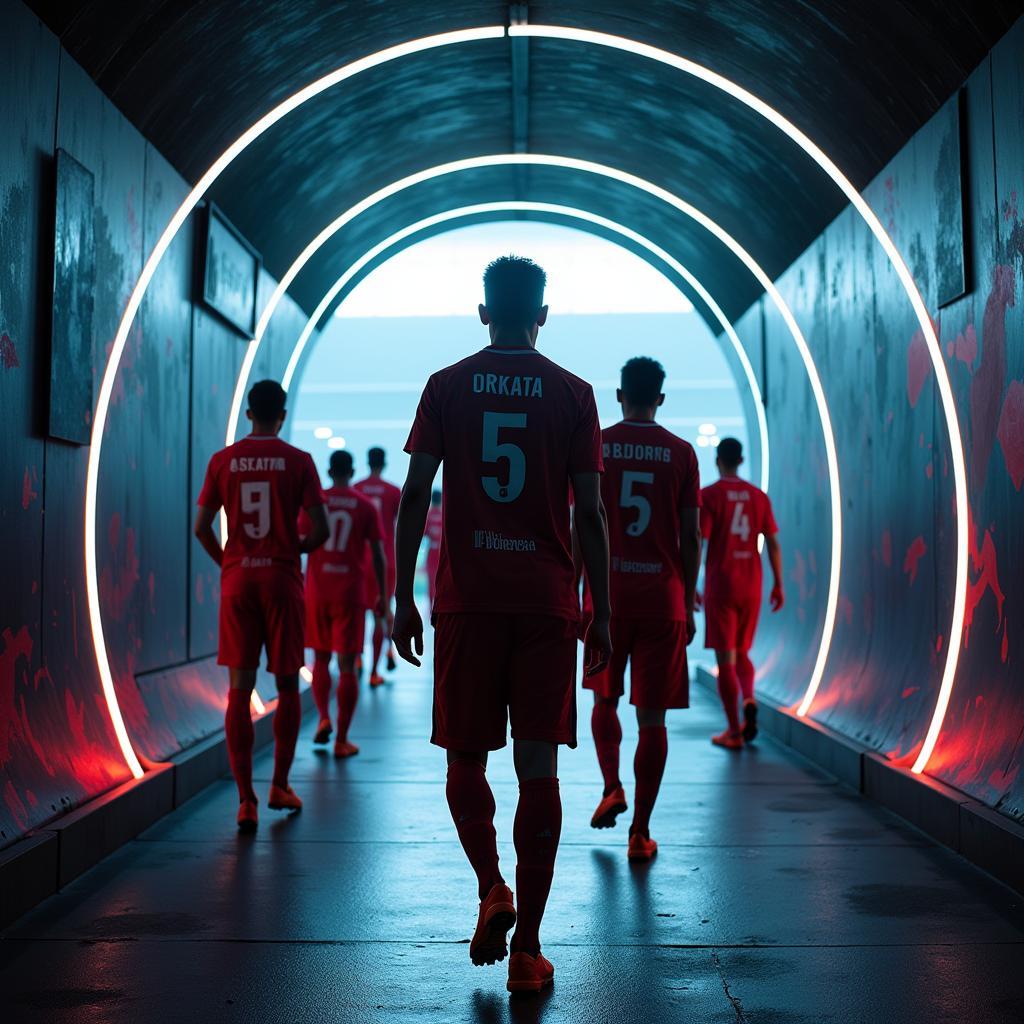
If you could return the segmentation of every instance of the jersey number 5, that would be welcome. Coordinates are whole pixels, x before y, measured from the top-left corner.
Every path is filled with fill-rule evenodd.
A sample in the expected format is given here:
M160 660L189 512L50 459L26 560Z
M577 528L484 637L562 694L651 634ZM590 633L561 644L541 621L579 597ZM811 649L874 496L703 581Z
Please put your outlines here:
M270 482L262 482L241 483L241 500L242 512L247 515L256 514L256 522L247 522L243 524L246 535L253 540L259 540L263 538L269 533L271 516L270 499Z
M525 429L528 416L524 413L509 413L483 412L482 460L487 463L495 463L502 458L508 462L507 483L502 485L496 476L485 476L480 479L486 495L496 502L507 503L516 500L524 488L526 476L526 457L522 449L511 442L499 442L499 431L503 428Z
M642 495L633 493L633 485L638 484L650 485L655 481L653 472L624 471L622 477L622 483L619 503L621 508L635 508L639 511L636 520L626 527L627 534L633 537L637 537L643 534L649 525L651 517L651 506L649 500Z
M733 515L730 530L731 534L739 536L742 542L746 542L749 538L751 531L749 517L744 513L745 502L738 502L734 507Z

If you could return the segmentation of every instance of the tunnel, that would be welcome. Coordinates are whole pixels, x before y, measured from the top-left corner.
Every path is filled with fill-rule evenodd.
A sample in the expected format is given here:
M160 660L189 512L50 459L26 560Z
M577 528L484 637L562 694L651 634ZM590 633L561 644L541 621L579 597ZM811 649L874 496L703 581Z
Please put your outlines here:
M5 1020L193 1020L248 1011L270 1020L572 1019L571 1013L656 1020L1021 1020L1024 935L1024 546L1024 10L1017 0L869 3L660 0L516 3L281 0L55 4L1 0L0 391L4 425L0 626L0 919ZM758 761L724 761L705 744L716 703L712 653L691 646L694 704L669 730L686 754L669 763L665 850L642 886L587 830L563 835L565 871L578 886L547 928L571 975L539 1009L508 1008L450 962L473 921L444 917L461 891L442 855L461 856L441 798L443 766L429 747L430 680L405 668L366 708L364 755L347 775L299 751L311 792L298 836L269 832L263 862L227 828L226 672L216 662L220 578L189 529L210 455L246 434L245 394L267 377L301 396L310 357L352 289L408 246L468 225L514 221L570 226L627 248L680 288L716 339L743 401L750 479L766 487L782 532L787 606L762 619L753 651L765 735ZM276 711L274 680L261 669L251 703L258 745L271 741ZM582 703L580 747L561 771L563 792L594 777ZM327 1010L306 988L316 973L337 1003ZM178 995L158 966L173 939ZM273 942L289 945L276 987ZM670 855L685 863L684 873L655 875ZM409 901L411 926L382 896Z

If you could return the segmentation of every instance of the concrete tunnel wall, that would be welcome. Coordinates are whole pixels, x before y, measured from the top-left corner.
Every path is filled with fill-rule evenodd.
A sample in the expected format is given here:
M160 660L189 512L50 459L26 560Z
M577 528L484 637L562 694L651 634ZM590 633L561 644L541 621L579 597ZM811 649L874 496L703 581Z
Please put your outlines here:
M4 137L17 141L1 154L0 373L5 443L2 474L6 585L0 593L1 845L128 778L100 693L84 599L81 517L86 450L46 437L52 162L56 147L66 149L96 174L96 286L92 375L97 382L124 304L154 238L187 190L186 183L109 101L28 10L13 4L0 91L25 100L2 108ZM1022 632L1011 627L1024 595L1020 527L1024 324L1019 304L1024 243L1018 197L1024 194L1023 24L1018 24L967 82L959 127L949 128L956 99L915 135L865 192L907 258L942 334L967 445L973 544L969 624L949 714L929 771L1018 820L1024 815L1019 787ZM934 704L951 604L953 514L945 429L907 300L863 224L846 210L777 281L808 337L834 415L845 501L844 575L833 651L812 717L895 758L906 758L920 743ZM101 469L98 523L101 598L119 701L137 752L158 761L219 730L225 687L214 663L217 579L187 530L206 457L220 445L244 339L194 300L192 225L175 242L150 286L115 386ZM773 494L786 543L790 606L780 617L765 616L757 654L765 669L764 691L786 704L800 699L817 645L828 566L828 498L820 433L802 366L774 308L761 298L737 324L766 393L772 444ZM253 376L279 375L306 315L288 298L273 320ZM949 155L950 130L963 145L966 293L944 304L940 285L956 258L955 206L960 167ZM265 271L260 282L261 307L275 284Z

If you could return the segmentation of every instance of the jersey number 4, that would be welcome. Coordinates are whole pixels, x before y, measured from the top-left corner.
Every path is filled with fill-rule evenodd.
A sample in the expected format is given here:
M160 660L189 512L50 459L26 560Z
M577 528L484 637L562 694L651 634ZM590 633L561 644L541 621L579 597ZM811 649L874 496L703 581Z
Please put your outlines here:
M639 484L651 485L654 481L654 472L623 471L619 504L621 508L636 508L638 512L637 518L626 527L626 532L629 536L638 537L642 535L649 526L651 518L651 505L649 499L633 492L634 485Z
M749 538L751 531L749 517L744 511L745 506L745 502L738 502L734 507L730 531L731 535L737 535L745 543Z
M485 492L493 501L504 503L515 501L523 490L526 478L526 455L519 446L507 441L499 441L499 431L504 428L511 429L526 429L527 415L523 413L509 413L483 412L482 462L495 463L503 459L507 462L507 483L501 484L497 476L485 476L480 479Z
M271 518L270 483L264 481L242 483L240 492L242 512L246 515L256 515L255 522L246 522L242 525L246 534L251 540L260 540L270 532Z

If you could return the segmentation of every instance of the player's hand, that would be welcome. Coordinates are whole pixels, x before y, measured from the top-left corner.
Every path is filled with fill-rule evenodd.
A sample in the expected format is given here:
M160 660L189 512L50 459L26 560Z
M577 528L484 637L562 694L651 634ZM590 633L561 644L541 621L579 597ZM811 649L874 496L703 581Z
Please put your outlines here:
M778 612L783 606L785 602L784 592L781 585L777 584L773 588L770 595L770 604L773 612Z
M694 600L695 609L699 610L703 608L703 594L699 591L695 591Z
M400 657L418 668L421 664L420 658L423 654L423 624L419 612L414 603L405 603L399 602L396 609L391 638Z
M686 618L686 642L688 647L692 643L696 635L696 625L693 611L688 611Z
M591 622L587 631L584 643L584 663L585 675L589 677L601 672L608 664L612 650L609 622L607 618L602 619L594 618Z

